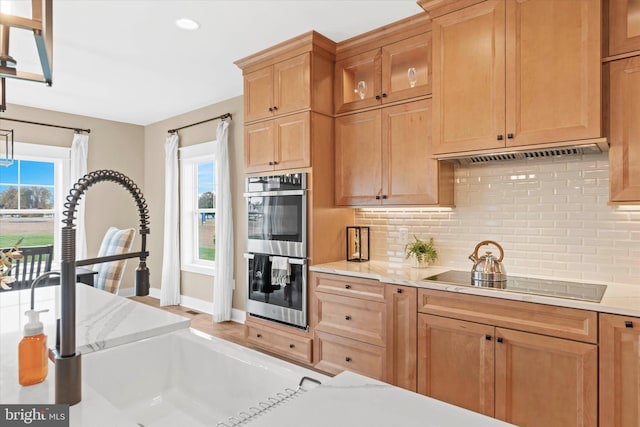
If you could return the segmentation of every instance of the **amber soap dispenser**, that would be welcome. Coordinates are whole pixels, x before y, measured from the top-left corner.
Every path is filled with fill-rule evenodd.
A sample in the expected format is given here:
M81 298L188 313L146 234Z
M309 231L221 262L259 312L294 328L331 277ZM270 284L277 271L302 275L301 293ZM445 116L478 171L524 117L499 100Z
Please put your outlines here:
M42 382L48 376L48 352L46 343L47 338L43 331L43 324L39 318L40 313L48 311L49 310L29 310L24 313L28 316L28 321L24 328L24 338L20 341L18 350L19 383L24 386L28 386Z

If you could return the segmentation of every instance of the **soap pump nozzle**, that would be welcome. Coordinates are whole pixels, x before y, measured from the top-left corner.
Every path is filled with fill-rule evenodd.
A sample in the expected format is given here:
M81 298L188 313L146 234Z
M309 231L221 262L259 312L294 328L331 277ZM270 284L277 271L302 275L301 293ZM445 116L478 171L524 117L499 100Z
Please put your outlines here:
M39 317L40 313L46 312L50 311L47 309L42 310L27 310L24 314L28 317L28 321L24 327L24 336L31 336L38 335L43 333L43 323L41 322Z

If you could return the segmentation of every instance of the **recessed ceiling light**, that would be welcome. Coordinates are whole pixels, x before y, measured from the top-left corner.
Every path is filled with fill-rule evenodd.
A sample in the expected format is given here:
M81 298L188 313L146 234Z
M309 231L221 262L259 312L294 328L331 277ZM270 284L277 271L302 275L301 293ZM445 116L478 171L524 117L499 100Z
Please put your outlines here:
M199 24L195 21L191 19L187 18L183 18L176 20L176 24L179 28L192 31L192 30L196 30L199 28Z

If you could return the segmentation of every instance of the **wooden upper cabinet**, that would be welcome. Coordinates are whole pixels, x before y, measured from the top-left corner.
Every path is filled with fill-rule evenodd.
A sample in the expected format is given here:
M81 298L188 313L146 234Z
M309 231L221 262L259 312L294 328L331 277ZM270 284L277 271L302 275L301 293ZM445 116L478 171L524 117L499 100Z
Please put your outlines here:
M309 167L311 162L310 147L311 130L310 125L310 112L304 112L285 116L276 119L253 123L245 126L245 138L244 142L245 168L245 173L281 170Z
M454 12L434 20L432 27L433 47L433 145L435 154L504 147L505 99L505 73L504 56L505 44L504 23L505 5L503 0L491 0Z
M426 95L431 93L431 34L427 32L340 60L335 64L335 86L334 93L336 114L358 110L364 108Z
M431 117L431 100L427 99L339 117L335 124L336 148L336 204L353 206L390 205L453 205L453 172L452 165L434 160L431 155L430 125Z
M601 137L600 107L601 99L600 0L524 0L489 0L435 18L432 26L433 44L433 85L434 115L433 134L436 154L463 152L595 138Z
M635 427L640 425L640 365L637 360L640 353L640 319L631 317L606 314L601 313L599 317L600 321L600 372L599 381L600 411L600 427Z
M609 159L610 203L617 203L636 202L640 201L640 95L640 56L629 58L608 63L610 83L609 89L608 138L610 144Z
M245 109L245 121L250 122L304 109L310 107L310 54L306 53L245 75L244 83Z
M608 47L610 56L635 51L640 51L640 0L609 0L606 2L608 9L608 18L609 40Z
M601 137L601 0L540 0L510 1L506 2L506 113L506 146L518 146Z

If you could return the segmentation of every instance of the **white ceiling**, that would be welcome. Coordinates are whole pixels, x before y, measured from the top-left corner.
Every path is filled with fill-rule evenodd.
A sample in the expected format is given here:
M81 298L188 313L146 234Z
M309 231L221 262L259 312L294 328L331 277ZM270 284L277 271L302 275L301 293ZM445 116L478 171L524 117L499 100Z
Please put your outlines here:
M142 125L149 124L242 94L242 76L234 61L310 30L315 30L337 42L423 11L413 0L78 0L53 0L54 19L53 86L7 78L7 103L22 105ZM32 36L27 31L12 29L9 53L17 60L19 70L41 73ZM174 24L175 19L189 17L200 23L200 29L194 32L181 31ZM18 8L31 2L26 0L13 0ZM5 114L11 118L10 105Z

